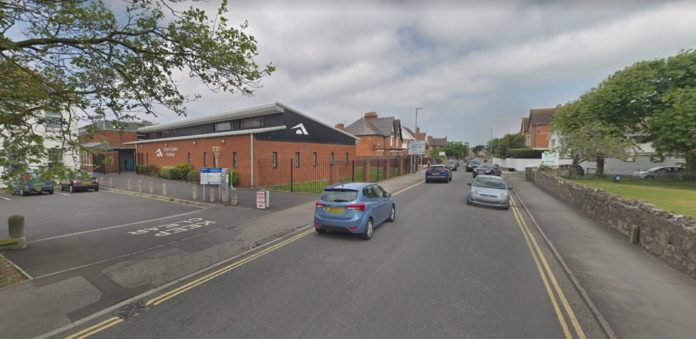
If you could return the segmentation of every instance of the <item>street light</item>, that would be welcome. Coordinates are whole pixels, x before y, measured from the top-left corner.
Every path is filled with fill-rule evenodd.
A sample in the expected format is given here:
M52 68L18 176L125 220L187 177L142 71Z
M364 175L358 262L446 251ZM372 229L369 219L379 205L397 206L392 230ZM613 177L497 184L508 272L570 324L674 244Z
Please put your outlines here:
M418 111L424 109L421 107L417 107L415 111L415 128L418 128Z

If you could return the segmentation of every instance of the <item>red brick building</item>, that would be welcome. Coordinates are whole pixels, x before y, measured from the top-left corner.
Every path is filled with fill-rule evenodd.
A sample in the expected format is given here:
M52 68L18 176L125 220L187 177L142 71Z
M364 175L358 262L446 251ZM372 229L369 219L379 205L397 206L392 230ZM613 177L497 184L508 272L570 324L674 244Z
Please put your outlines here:
M528 147L535 149L549 149L549 138L552 132L550 123L558 108L543 108L541 109L531 109L528 117L523 117L520 133L525 136L525 142Z
M392 117L379 118L377 112L367 112L361 118L345 128L345 131L360 138L360 142L356 145L356 155L362 157L392 157L404 155L401 121Z
M192 164L196 170L207 167L218 167L234 169L240 176L239 186L244 187L262 186L272 181L275 171L279 176L283 165L292 164L294 168L295 181L299 181L321 162L332 160L339 161L344 165L355 157L355 146L358 138L348 133L325 124L307 115L280 103L270 104L182 120L177 122L155 125L139 129L139 140L128 143L136 146L136 161L138 165L173 166L184 163Z
M138 127L150 125L150 122L137 123L133 122L124 124L126 126L114 126L112 122L106 121L100 121L92 125L84 126L79 129L80 143L88 150L81 153L81 168L86 171L92 172L113 173L135 170L135 146L127 143L137 140L137 132Z

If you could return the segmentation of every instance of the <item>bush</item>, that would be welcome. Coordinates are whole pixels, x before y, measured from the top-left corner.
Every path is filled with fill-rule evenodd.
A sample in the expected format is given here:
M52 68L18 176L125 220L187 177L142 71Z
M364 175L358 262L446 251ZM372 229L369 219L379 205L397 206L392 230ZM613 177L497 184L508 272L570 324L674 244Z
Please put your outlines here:
M541 159L543 150L538 150L527 148L515 148L507 150L507 158L518 158L537 159Z
M235 170L230 170L229 173L229 177L228 181L231 182L234 187L238 187L240 178L238 172L234 171Z
M176 168L173 166L164 166L159 169L158 174L159 177L168 179L172 179L172 173L173 171L176 175Z
M187 163L183 163L176 166L177 174L175 178L175 179L179 180L183 180L187 179L187 174L193 170L193 166Z
M136 168L136 173L139 174L146 174L146 166L142 165L137 165Z
M192 170L187 173L186 180L189 182L193 182L197 183L200 182L200 177L199 172L195 170Z

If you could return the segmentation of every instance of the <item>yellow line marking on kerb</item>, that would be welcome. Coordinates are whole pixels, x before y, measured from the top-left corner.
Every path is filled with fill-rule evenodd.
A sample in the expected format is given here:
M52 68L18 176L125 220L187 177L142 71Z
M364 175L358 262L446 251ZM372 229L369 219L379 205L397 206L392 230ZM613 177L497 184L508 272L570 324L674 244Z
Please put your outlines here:
M108 328L109 328L123 321L121 318L116 317L112 317L108 319L92 326L81 331L66 337L66 339L79 339L86 338Z
M569 304L565 295L559 284L555 275L551 269L536 240L532 234L524 218L518 209L516 200L511 197L513 204L513 212L520 228L535 259L536 263L546 287L555 309L562 327L567 338L573 338L569 332L563 316L557 310L558 306L555 298L550 290L542 269L539 264L540 260L565 310L576 333L580 339L586 339L585 333L580 325L574 312Z

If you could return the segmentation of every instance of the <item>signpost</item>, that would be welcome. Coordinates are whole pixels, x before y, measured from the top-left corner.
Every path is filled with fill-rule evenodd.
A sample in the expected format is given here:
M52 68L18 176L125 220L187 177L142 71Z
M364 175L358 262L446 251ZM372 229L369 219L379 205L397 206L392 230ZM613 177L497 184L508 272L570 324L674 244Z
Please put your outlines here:
M268 191L257 191L256 194L256 207L259 209L266 209L270 207L270 192Z
M555 166L559 166L559 156L558 152L556 152L544 151L542 154L541 165L546 166L552 167Z
M219 197L221 201L225 202L229 202L229 192L230 194L228 178L229 177L227 168L217 168L202 168L200 171L200 184L205 186L210 185L214 185L218 186ZM204 186L203 193L203 201L207 201L205 196L206 190Z
M425 145L426 147L425 141L421 141L413 140L408 143L408 154L411 155L424 155L425 153Z

